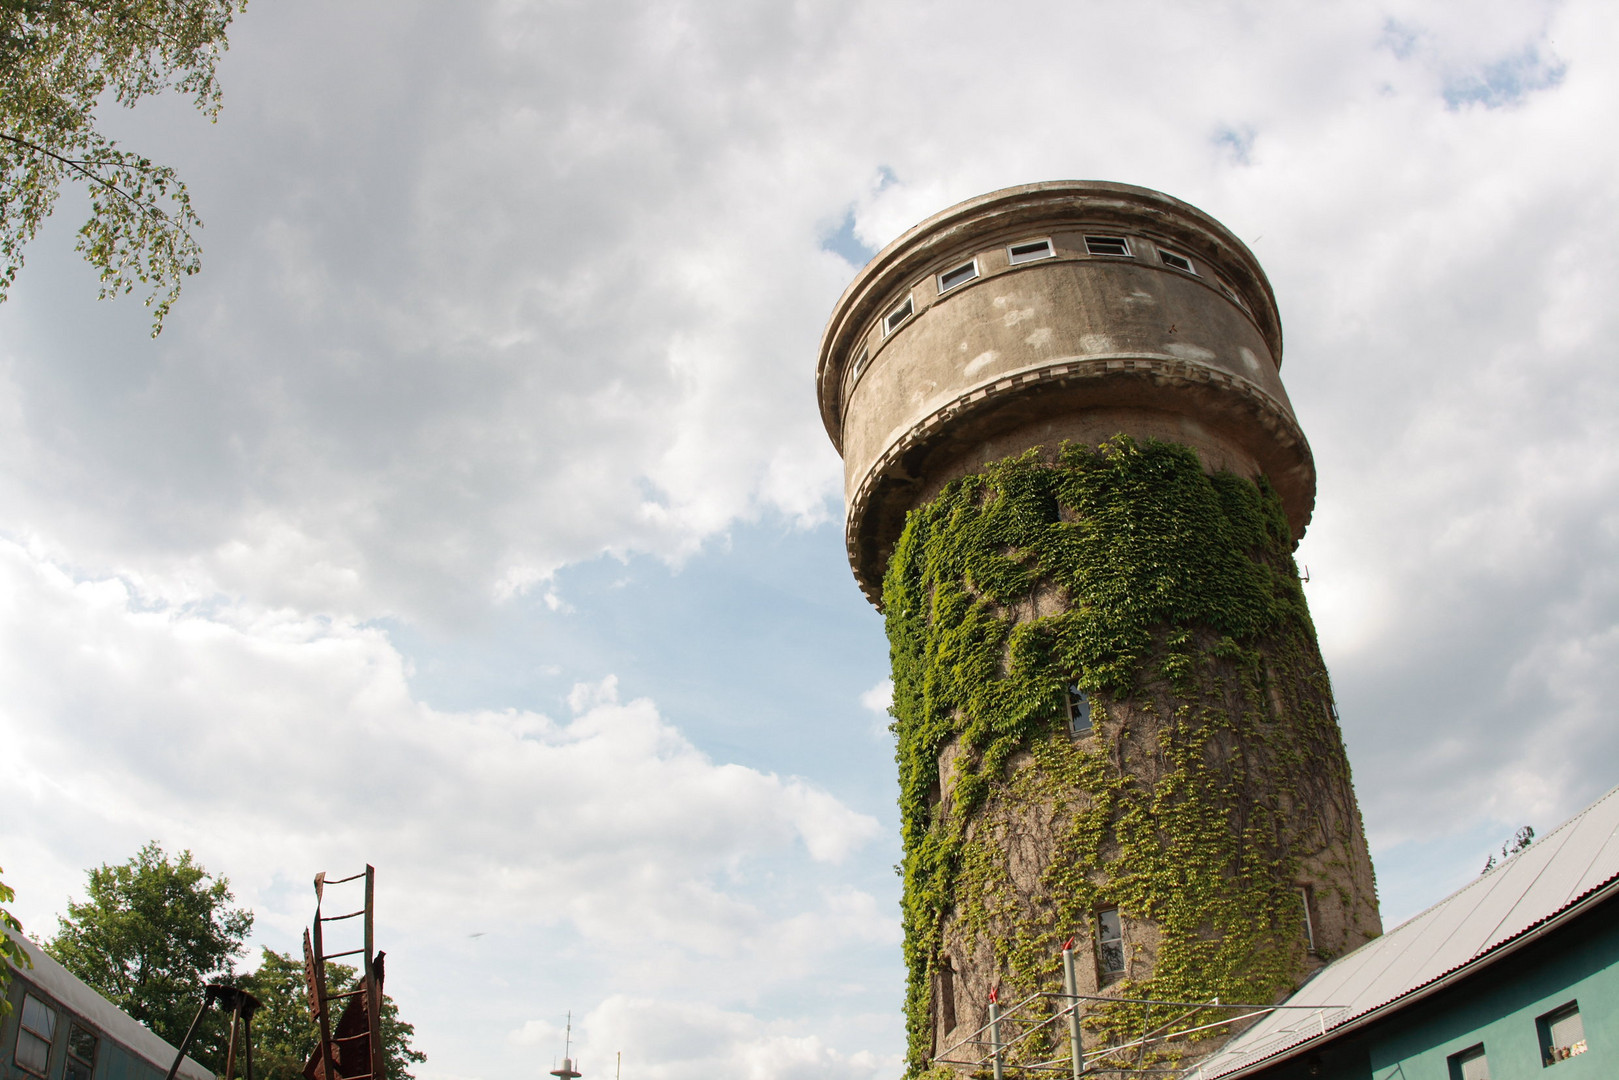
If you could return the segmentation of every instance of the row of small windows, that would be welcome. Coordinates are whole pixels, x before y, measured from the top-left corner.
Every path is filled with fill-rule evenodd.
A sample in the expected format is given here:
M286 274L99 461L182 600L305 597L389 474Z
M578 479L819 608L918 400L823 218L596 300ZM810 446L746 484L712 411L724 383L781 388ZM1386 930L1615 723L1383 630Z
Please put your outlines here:
M1130 238L1122 236L1085 234L1083 240L1086 251L1090 256L1135 258ZM1009 265L1016 266L1056 256L1056 250L1051 239L1046 237L1013 244L1006 249ZM940 272L935 279L937 293L941 296L981 276L980 261L976 257ZM916 313L913 298L909 295L885 315L882 321L882 332L885 337L897 330ZM1151 246L1161 264L1194 277L1201 277L1190 258L1156 245ZM1216 279L1220 292L1246 310L1247 306L1224 282ZM863 365L856 363L856 374Z
M29 992L25 997L13 1056L17 1067L33 1076L44 1077L48 1074L51 1049L54 1042L58 1023L57 1011ZM64 1080L92 1080L99 1038L91 1031L72 1021L69 1026L67 1042L67 1060L62 1076Z
M1541 1061L1543 1067L1549 1067L1586 1052L1588 1046L1577 1001L1572 1001L1536 1019ZM1488 1060L1484 1043L1479 1043L1449 1056L1447 1062L1451 1080L1490 1080Z

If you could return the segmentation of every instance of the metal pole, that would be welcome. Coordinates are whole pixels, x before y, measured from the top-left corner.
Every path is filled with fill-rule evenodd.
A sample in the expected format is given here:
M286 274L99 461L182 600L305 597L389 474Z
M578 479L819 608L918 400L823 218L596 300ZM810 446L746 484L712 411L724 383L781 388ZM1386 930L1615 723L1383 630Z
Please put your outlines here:
M1003 1049L1000 1030L1000 1009L996 996L992 994L989 1005L990 1033L994 1080L1003 1080Z
M313 928L313 943L312 952L315 977L315 988L317 993L321 1063L321 1080L337 1080L332 1045L330 1002L326 982L324 945L321 910L321 903L325 875L323 871L314 879L317 898Z
M1062 960L1065 992L1069 997L1066 1003L1068 1010L1068 1024L1073 1076L1074 1080L1080 1080L1084 1067L1077 983L1072 943L1071 941L1062 949Z
M254 1080L251 1032L251 1011L244 1019L243 1033L244 1037L245 1061L245 1080Z
M224 1076L224 1080L233 1080L236 1053L237 1031L241 1020L242 1004L242 996L240 992L234 995L235 1000L230 1022L230 1032L227 1049L227 1055Z
M371 1080L386 1080L386 1062L384 1058L381 1025L381 993L374 967L374 887L375 871L371 864L365 866L364 891L364 950L367 984L367 1013L370 1029L369 1049Z
M195 1036L204 1013L208 1007L217 997L218 991L216 987L209 985L205 990L205 997L185 1035L176 1055L174 1062L168 1072L165 1080L174 1080L180 1065Z

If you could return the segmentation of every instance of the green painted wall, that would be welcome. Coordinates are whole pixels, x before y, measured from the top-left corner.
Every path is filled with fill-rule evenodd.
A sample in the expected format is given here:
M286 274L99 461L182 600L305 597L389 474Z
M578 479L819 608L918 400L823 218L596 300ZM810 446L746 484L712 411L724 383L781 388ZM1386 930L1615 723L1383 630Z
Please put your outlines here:
M1450 1080L1449 1056L1483 1042L1493 1080L1606 1080L1619 1076L1619 900L1610 900L1600 909L1472 975L1434 997L1402 1009L1363 1030L1264 1069L1253 1080ZM1536 1019L1575 999L1579 1003L1589 1049L1584 1054L1549 1066L1542 1065Z
M1588 917L1547 945L1531 948L1527 956L1504 961L1482 972L1440 1001L1413 1010L1367 1041L1373 1080L1449 1080L1447 1057L1480 1042L1484 1044L1493 1080L1611 1080L1619 1075L1619 921L1611 903L1606 919ZM1549 1066L1541 1064L1536 1019L1574 999L1579 1003L1589 1049L1583 1054Z

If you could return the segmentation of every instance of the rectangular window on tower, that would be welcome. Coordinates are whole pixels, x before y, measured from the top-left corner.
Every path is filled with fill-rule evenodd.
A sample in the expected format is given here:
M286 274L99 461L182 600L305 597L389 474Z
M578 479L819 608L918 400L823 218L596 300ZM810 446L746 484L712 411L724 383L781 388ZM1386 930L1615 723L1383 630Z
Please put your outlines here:
M1577 1002L1569 1003L1537 1019L1543 1065L1548 1067L1583 1053L1587 1050L1587 1042Z
M890 334L899 328L904 322L910 318L914 311L912 299L908 296L904 301L891 310L883 320L884 336Z
M937 284L940 295L978 277L980 272L975 258L939 274Z
M1104 985L1116 980L1123 975L1126 966L1122 927L1118 909L1114 907L1100 910L1097 914L1096 936L1097 942L1097 958L1100 980Z
M1065 685L1065 704L1070 734L1075 738L1091 734L1092 729L1092 708L1087 694L1074 682Z
M1104 256L1131 257L1131 252L1127 238L1112 236L1086 235L1084 241L1087 253L1094 256Z
M1308 951L1312 954L1317 953L1317 945L1314 926L1314 917L1312 909L1312 888L1308 885L1300 885L1298 889L1302 910L1304 935Z
M1011 245L1008 249L1008 260L1010 265L1017 265L1051 257L1055 254L1051 240L1046 238Z
M1163 264L1184 272L1196 275L1192 262L1186 257L1160 248L1158 253Z
M942 961L938 974L938 981L940 1000L940 1032L947 1033L956 1027L955 991L953 963L947 955Z

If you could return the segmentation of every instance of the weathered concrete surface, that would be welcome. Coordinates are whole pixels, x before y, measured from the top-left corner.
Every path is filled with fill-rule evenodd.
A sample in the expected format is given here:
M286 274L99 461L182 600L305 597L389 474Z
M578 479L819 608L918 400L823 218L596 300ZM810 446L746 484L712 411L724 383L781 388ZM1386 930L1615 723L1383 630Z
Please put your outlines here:
M957 477L1028 449L1052 458L1064 440L1094 445L1120 433L1191 446L1207 468L1268 481L1279 494L1295 540L1302 536L1313 510L1316 470L1281 381L1282 331L1272 289L1255 257L1230 230L1195 208L1155 191L1118 184L1065 181L1006 188L951 207L913 228L878 254L841 296L822 338L816 381L823 422L845 461L848 556L858 583L874 604L906 514ZM935 1052L984 1022L989 991L1010 972L1004 944L1019 932L1049 933L1050 952L1071 935L1080 953L1081 993L1098 989L1093 914L1067 914L1047 883L1060 878L1066 837L1089 795L1043 776L1035 754L1016 757L967 828L992 861L993 895L959 895L944 921L931 1013ZM1296 858L1297 885L1310 887L1317 945L1327 956L1351 949L1381 932L1372 869L1325 681L1272 687L1268 704L1239 694L1225 704L1232 715L1322 716L1332 734L1315 763L1281 785L1266 781L1243 797L1282 800L1291 810L1275 843ZM1161 774L1164 741L1181 737L1161 720L1175 711L1166 696L1100 703L1092 741L1116 758L1119 771L1150 787ZM1159 930L1149 919L1125 918L1124 932L1129 979L1148 978L1158 954ZM1270 755L1260 742L1234 736L1211 751L1235 768ZM1052 257L1012 266L1007 248L1034 239L1051 241ZM941 293L938 274L974 259L978 276ZM948 818L955 745L941 757L940 814ZM1127 239L1128 257L1091 253L1086 235ZM1048 615L1072 599L1045 593L1019 619ZM1285 946L1306 967L1317 964L1299 940ZM913 313L889 326L886 317L908 299ZM1163 258L1164 251L1189 261L1190 272Z
M1193 207L1147 189L1092 182L1058 182L1013 188L968 201L920 224L880 253L844 292L823 336L817 377L823 420L845 460L848 553L857 579L873 603L906 512L957 476L1012 453L1071 440L1095 443L1120 432L1182 443L1199 451L1208 467L1268 478L1281 495L1296 537L1302 535L1314 504L1314 463L1279 377L1281 330L1270 285L1249 250L1223 226ZM1011 266L1008 246L1033 239L1050 240L1053 257ZM979 277L940 294L939 273L975 259ZM1086 235L1126 238L1129 257L1089 254ZM909 298L915 313L890 330L885 318ZM1165 263L1165 251L1190 261L1192 273Z

